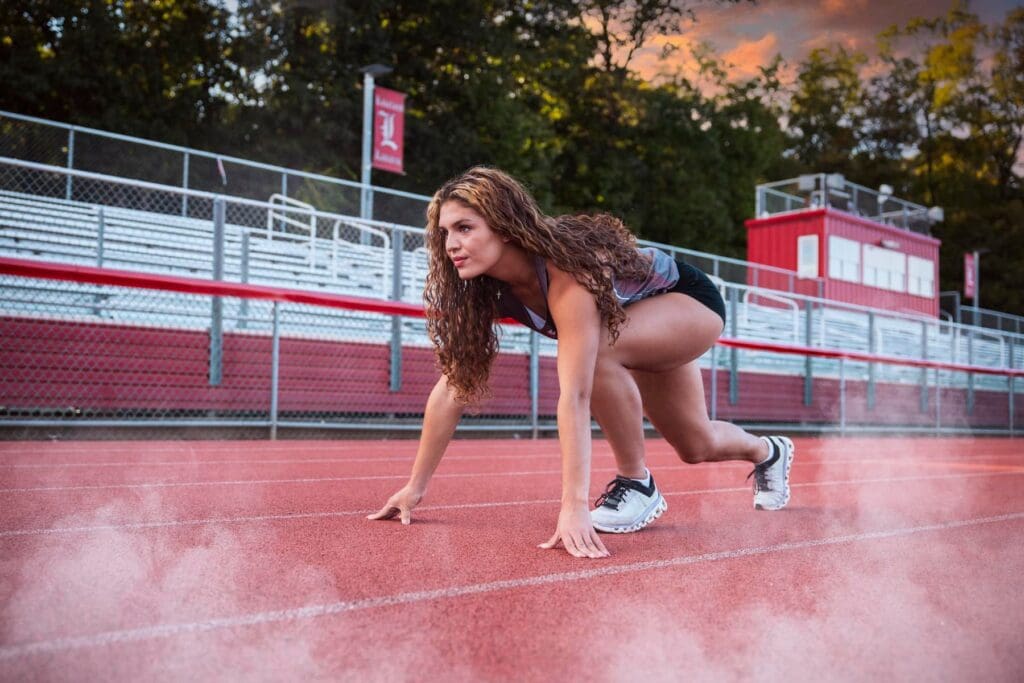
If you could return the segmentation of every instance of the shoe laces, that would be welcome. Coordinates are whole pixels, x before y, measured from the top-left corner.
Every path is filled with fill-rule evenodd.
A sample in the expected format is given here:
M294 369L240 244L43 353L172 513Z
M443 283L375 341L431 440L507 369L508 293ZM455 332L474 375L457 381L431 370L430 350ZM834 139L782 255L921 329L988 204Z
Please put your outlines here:
M748 481L753 475L754 479L753 489L755 494L761 491L771 491L771 488L768 482L767 472L770 467L766 466L756 465L747 477Z
M619 505L625 498L627 493L630 489L628 481L621 477L617 477L607 485L605 490L595 502L595 507L606 506L617 511Z

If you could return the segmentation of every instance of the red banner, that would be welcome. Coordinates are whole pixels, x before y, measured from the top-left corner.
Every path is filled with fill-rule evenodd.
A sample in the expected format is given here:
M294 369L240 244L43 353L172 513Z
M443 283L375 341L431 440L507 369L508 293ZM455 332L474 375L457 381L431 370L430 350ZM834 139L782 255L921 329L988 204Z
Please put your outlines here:
M964 255L964 298L976 298L975 267L975 262L973 252L966 252Z
M372 160L372 167L400 174L404 173L403 164L404 104L406 95L393 90L378 87L374 89L374 130Z

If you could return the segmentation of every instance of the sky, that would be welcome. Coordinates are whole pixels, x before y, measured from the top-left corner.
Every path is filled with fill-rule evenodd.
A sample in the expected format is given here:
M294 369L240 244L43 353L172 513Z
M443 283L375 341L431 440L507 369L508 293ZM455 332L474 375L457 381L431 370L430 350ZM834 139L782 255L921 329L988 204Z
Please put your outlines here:
M760 0L755 5L745 1L735 5L721 6L709 1L703 0L691 4L696 14L697 22L687 24L679 35L660 38L637 54L633 67L645 78L656 78L659 72L681 68L684 75L693 76L688 46L704 42L710 43L720 57L733 66L729 70L730 76L737 78L756 75L757 67L768 64L777 53L789 63L783 79L788 81L796 71L796 66L812 49L837 44L873 55L876 51L876 37L884 29L894 24L904 25L909 19L916 17L932 18L944 15L952 5L952 0ZM968 6L985 24L999 24L1010 10L1023 4L1021 0L973 0ZM658 55L666 42L681 48L665 61L659 61Z

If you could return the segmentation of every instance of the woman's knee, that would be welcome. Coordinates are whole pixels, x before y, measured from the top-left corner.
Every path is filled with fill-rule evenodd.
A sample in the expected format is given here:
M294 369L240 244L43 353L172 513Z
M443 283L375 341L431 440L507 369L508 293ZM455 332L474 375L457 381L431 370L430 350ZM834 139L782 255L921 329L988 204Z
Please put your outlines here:
M694 430L687 433L685 437L676 439L670 443L681 460L689 464L696 464L712 460L717 448L714 433L709 429L707 430Z
M594 380L595 384L611 382L613 383L620 382L624 376L628 371L614 353L614 349L606 348L601 348L599 351L595 360L594 373Z

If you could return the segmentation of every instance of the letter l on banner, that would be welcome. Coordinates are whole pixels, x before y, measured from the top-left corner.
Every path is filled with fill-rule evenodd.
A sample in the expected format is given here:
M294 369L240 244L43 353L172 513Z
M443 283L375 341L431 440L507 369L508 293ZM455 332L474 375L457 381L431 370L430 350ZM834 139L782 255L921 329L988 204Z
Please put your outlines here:
M405 94L376 86L374 90L374 128L372 162L372 168L403 174L404 130L404 110Z

